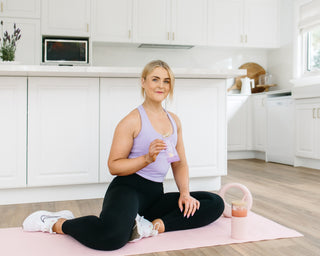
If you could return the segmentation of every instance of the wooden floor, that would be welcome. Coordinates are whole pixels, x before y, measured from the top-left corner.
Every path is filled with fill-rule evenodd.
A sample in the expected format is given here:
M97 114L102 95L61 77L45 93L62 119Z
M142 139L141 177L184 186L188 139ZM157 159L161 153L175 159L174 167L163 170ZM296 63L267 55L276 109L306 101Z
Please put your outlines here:
M222 183L237 182L241 183L247 186L252 193L254 201L252 210L257 213L304 234L304 237L247 243L231 245L227 245L186 250L146 254L150 256L183 256L190 255L201 256L222 255L226 256L247 255L261 256L259 255L274 256L282 255L289 256L320 256L320 170L316 170L304 168L294 168L289 166L271 163L266 163L260 160L232 160L228 162L228 176L222 178ZM81 216L91 214L99 214L101 206L102 199L96 199L92 200L86 200L59 202L26 204L16 205L0 206L0 228L20 226L26 216L32 212L41 209L52 211L67 209L71 210L75 216ZM227 195L227 200L235 198L237 191L230 190Z

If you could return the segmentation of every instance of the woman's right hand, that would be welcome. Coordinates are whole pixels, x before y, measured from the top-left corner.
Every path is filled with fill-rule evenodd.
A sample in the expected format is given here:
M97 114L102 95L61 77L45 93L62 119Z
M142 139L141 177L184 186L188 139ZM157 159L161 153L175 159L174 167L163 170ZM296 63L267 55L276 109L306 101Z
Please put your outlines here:
M157 139L150 143L149 150L148 154L145 155L145 159L148 164L149 164L155 161L158 155L161 151L166 149L166 144L163 140Z

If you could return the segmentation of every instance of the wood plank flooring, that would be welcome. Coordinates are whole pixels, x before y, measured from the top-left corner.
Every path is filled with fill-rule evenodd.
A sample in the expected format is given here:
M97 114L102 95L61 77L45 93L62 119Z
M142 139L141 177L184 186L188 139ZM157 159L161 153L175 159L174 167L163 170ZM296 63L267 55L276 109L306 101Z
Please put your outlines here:
M290 166L272 163L266 163L260 160L251 159L249 160L230 160L228 163L228 176L222 177L222 184L233 182L238 182L247 186L252 193L254 201L252 210L257 213L304 234L304 237L298 238L282 239L240 244L209 247L195 249L146 254L144 256L209 256L213 255L234 256L261 256L320 256L320 250L320 170L304 168L295 168ZM0 206L0 228L20 226L26 216L32 212L41 209L52 211L67 209L71 210L75 216L81 216L90 214L94 214L98 215L101 209L102 199L94 199L92 200L87 200L41 203ZM230 189L226 195L228 201L236 197L237 191Z

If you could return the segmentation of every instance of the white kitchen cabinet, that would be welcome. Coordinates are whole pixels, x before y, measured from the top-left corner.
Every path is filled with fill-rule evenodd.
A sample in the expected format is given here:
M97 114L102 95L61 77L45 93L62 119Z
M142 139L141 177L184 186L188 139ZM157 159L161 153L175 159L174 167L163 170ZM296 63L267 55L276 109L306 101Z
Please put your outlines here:
M109 155L109 151L111 147L114 131L119 121L127 115L131 111L143 102L143 99L140 93L140 78L101 78L100 93L100 182L111 181L113 176L109 172L107 162Z
M267 129L266 131L267 123L267 117L266 98L266 94L259 94L257 95L252 95L252 114L253 132L253 149L259 151L265 152L266 150L266 145Z
M91 4L92 36L92 41L117 42L132 42L132 20L133 4L133 0L92 0Z
M228 95L227 100L227 109L228 131L228 151L232 151L251 150L252 148L252 129L251 100L250 96L244 95Z
M172 43L175 44L205 45L207 42L207 0L173 0L172 3L172 31L171 29L172 37Z
M254 47L273 48L278 47L279 37L279 28L278 0L208 0L208 44L216 46L235 46Z
M205 177L226 175L226 144L226 101L226 89L225 80L215 79L176 79L174 98L172 102L168 104L168 110L174 112L180 118L182 126L183 137L187 159L189 167L190 177Z
M189 165L190 177L197 177L218 176L226 174L226 144L225 89L225 81L216 79L176 79L175 89L175 93L173 101L167 104L167 109L178 115L182 124L184 141L188 163ZM101 78L100 133L100 181L109 181L113 178L109 173L107 167L107 161L115 127L122 118L139 105L143 103L143 99L140 93L140 80L137 78ZM172 173L169 172L168 179L173 178Z
M28 84L29 88L28 107L28 186L40 186L73 184L98 183L99 163L99 78L78 78L72 77L68 78L58 77L30 77Z
M26 187L26 162L27 122L27 77L0 77L0 142L0 188Z
M166 0L162 1L152 0L134 0L134 23L133 27L134 37L134 42L142 43L165 44L190 44L194 45L206 44L207 20L207 0Z
M227 46L242 46L241 37L243 34L243 0L208 0L208 45Z
M19 41L17 41L17 47L16 51L15 60L21 64L35 65L40 63L41 57L40 58L41 50L40 24L40 20L30 19L22 19L4 18L0 20L2 20L4 25L4 30L7 30L10 35L13 34L13 27L15 22L17 27L21 29L21 37Z
M40 0L0 0L0 16L3 17L24 18L40 18Z
M41 31L43 35L47 35L54 36L52 35L63 36L83 36L88 37L90 34L90 0L43 0L41 7Z
M147 43L166 44L170 43L171 25L171 0L165 0L161 1L155 0L134 0L134 24L133 28L134 36L134 41L141 43Z
M296 122L295 126L296 134L296 156L300 157L316 159L320 159L320 98L316 98L314 99L302 99L296 100Z

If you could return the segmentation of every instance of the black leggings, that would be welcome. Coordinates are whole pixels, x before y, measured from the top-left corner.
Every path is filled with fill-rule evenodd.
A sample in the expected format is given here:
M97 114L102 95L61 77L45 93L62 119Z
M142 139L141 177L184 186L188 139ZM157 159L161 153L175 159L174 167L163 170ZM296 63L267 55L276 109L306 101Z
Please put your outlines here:
M62 226L63 232L71 236L86 246L98 250L113 250L118 249L125 245L130 239L133 227L135 223L135 218L138 213L150 221L159 218L164 222L165 227L165 231L169 231L189 229L204 226L214 221L220 217L224 209L224 204L222 199L216 194L205 192L190 192L193 197L200 201L200 208L194 215L188 218L184 217L178 206L179 192L163 194L163 184L151 181L143 178L136 174L128 176L117 176L110 184L105 196L100 217L92 216L87 216L65 221Z

